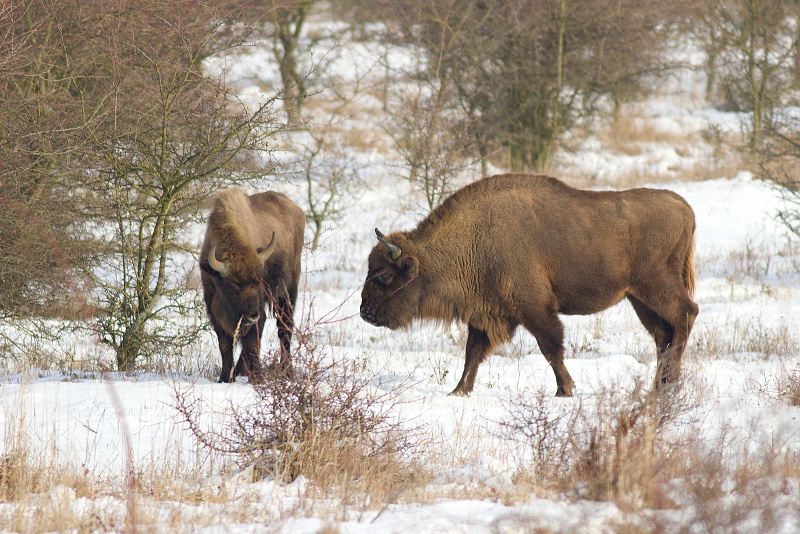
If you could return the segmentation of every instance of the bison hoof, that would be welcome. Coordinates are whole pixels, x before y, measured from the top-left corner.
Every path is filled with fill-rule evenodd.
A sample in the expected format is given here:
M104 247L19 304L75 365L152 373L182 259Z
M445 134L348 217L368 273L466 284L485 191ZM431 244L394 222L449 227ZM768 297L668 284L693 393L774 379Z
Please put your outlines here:
M469 396L469 392L463 390L458 388L455 388L450 394L449 392L449 396L465 397Z
M558 386L555 396L558 397L572 397L572 390L571 388L568 390L562 386Z

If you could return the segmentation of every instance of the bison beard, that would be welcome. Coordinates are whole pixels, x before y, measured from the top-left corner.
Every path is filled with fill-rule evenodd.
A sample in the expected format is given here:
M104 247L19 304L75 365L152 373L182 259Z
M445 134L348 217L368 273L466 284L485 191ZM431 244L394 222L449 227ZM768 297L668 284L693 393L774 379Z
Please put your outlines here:
M272 309L275 315L280 346L280 369L287 374L291 372L290 348L293 326L293 312L296 301L301 266L300 261L305 220L303 211L283 194L268 192L248 196L237 187L219 193L215 198L199 260L206 307L210 322L217 335L222 359L220 382L229 382L239 375L247 375L252 382L261 381L260 342L266 318L266 307ZM234 344L241 341L242 353L234 369L233 363Z
M581 191L547 176L508 174L485 178L467 186L450 196L413 230L384 236L376 229L378 242L369 255L368 272L362 293L361 317L370 324L396 329L409 325L415 319L467 323L468 331L464 372L452 395L467 395L472 391L478 366L497 345L510 340L520 324L532 333L556 376L557 396L572 396L574 383L564 364L563 327L558 315L586 315L599 312L627 298L657 345L656 388L679 379L683 351L699 309L691 297L694 284L693 254L695 221L692 209L684 199L670 191L641 188L618 192Z

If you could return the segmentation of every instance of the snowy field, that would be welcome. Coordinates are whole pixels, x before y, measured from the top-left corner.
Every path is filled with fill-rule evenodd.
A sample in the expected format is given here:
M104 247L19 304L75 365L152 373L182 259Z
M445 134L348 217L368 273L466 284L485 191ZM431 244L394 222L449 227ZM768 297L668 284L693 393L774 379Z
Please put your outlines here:
M775 216L783 206L779 192L740 168L712 180L685 179L690 170L715 164L699 133L713 124L735 136L741 117L710 109L699 98L703 80L687 73L676 88L630 108L635 119L676 139L694 139L685 150L656 139L634 154L609 151L601 134L591 136L578 147L556 157L553 174L567 176L583 187L598 178L600 188L614 187L614 179L636 169L653 178L651 186L670 189L685 197L696 212L697 318L684 359L682 395L687 405L672 429L671 454L690 441L683 474L671 481L662 506L632 491L606 499L589 499L582 484L563 488L529 483L521 474L536 469L530 440L510 438L506 424L514 407L534 399L556 421L577 417L586 425L628 401L637 383L649 384L655 372L655 346L627 302L589 317L564 317L567 368L577 384L574 398L555 399L555 378L532 337L524 330L481 365L471 397L448 397L463 369L466 327L420 325L398 332L372 327L359 318L360 293L376 226L384 232L412 229L427 211L423 195L397 175L397 160L385 140L353 151L364 185L340 220L328 224L317 251L306 250L297 318L312 330L326 357L350 362L378 393L388 395L398 418L419 433L419 467L430 474L424 488L374 507L340 491L317 492L305 476L288 483L229 468L229 460L200 448L176 409L176 392L184 392L216 410L252 401L253 388L243 380L230 385L211 382L220 355L210 332L193 351L176 355L175 372L107 377L69 370L6 371L0 378L0 442L6 454L23 443L33 456L107 482L107 487L89 492L63 484L14 502L0 504L0 531L15 531L30 516L52 514L75 518L73 532L112 531L231 533L268 532L307 533L537 532L800 532L800 407L791 405L781 392L800 372L800 251ZM257 101L278 75L267 51L255 49L245 56L225 59L227 75L247 98ZM344 44L328 57L342 81L357 75L385 51L363 44ZM373 133L389 118L372 96L363 99L351 127ZM65 338L56 350L113 359L94 338ZM126 474L130 468L146 479L160 473L170 490L127 493ZM704 451L732 469L713 484L696 451ZM302 182L273 183L266 179L263 187L281 189L302 206L305 191ZM263 338L264 354L276 347L275 323L269 322ZM414 62L401 50L392 50L394 66ZM199 249L203 228L193 228L186 239ZM128 523L134 505L139 523Z

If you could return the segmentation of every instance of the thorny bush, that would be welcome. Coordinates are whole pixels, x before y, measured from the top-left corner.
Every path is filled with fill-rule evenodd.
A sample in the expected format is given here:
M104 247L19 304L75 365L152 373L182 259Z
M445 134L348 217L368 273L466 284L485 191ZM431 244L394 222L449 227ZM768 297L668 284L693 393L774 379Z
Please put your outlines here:
M403 468L414 455L416 431L403 427L396 413L398 394L396 390L384 391L371 380L358 376L356 366L317 345L311 332L296 332L301 345L293 353L294 372L288 378L274 366L267 366L262 383L254 384L252 401L238 405L231 402L225 411L210 414L199 398L190 398L190 392L176 390L177 409L200 444L211 451L232 456L240 468L252 467L256 478L272 475L276 480L291 481L302 475L322 486L334 485L368 476L409 477ZM224 422L213 430L205 428L203 422L208 415Z

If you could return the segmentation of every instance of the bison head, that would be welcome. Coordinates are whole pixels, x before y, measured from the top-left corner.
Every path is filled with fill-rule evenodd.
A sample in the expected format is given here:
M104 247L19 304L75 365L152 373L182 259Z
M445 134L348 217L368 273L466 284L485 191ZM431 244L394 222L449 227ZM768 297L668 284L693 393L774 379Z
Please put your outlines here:
M367 277L363 287L360 314L363 320L376 326L384 326L395 329L407 326L418 312L422 291L422 282L420 276L420 264L411 244L406 241L404 246L406 250L383 235L379 230L375 229L379 244L374 247L369 256ZM394 237L395 241L401 239L399 235Z
M241 328L245 331L258 322L262 311L265 307L266 289L263 283L264 265L276 247L276 236L274 231L270 243L265 247L249 253L239 251L235 254L229 252L229 258L226 262L218 258L216 254L216 244L212 245L208 254L208 264L214 272L213 280L222 304L229 317L235 324L241 321Z

